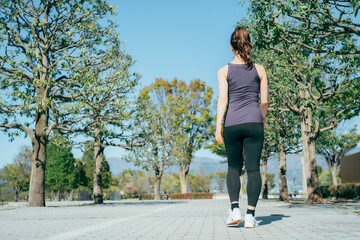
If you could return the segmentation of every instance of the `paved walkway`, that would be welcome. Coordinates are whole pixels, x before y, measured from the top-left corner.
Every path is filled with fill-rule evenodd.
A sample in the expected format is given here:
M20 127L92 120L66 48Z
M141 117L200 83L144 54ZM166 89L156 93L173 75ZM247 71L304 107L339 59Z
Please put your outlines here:
M206 240L213 239L264 239L269 240L274 239L325 240L338 239L360 239L360 203L344 203L315 205L301 204L286 204L270 200L260 200L258 206L256 214L260 226L253 229L244 229L243 224L238 227L225 227L229 200L223 199L216 200L166 201L130 201L108 202L102 205L93 205L85 202L69 203L64 202L56 203L49 203L47 208L31 208L19 206L12 209L0 208L0 240L11 239L57 239L61 240L72 239L109 239L113 240L122 239L139 239L143 240L154 239L169 239L173 240L180 239L202 239ZM245 198L240 204L243 214L246 206Z

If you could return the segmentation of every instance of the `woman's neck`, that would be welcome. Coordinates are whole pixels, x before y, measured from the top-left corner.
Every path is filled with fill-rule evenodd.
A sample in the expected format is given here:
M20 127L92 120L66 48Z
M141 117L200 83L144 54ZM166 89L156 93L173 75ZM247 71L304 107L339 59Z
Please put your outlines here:
M232 62L232 63L237 64L246 64L246 63L239 55L235 55L235 57L233 61Z

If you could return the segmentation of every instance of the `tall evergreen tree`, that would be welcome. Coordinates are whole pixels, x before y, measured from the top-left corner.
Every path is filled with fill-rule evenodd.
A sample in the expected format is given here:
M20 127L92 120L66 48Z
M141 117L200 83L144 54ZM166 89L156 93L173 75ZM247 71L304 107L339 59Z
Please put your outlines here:
M45 182L46 190L50 191L54 193L60 198L60 195L69 192L77 187L77 181L75 167L75 159L72 153L72 149L68 140L64 137L60 136L55 136L57 137L50 138L49 143L47 147L47 166L45 176Z

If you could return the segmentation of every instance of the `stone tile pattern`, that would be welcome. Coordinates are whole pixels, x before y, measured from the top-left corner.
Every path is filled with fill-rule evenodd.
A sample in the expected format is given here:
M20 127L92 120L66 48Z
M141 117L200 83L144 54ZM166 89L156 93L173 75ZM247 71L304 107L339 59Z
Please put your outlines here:
M107 202L101 205L93 205L88 202L69 203L65 202L50 203L44 208L29 208L22 205L11 209L0 208L0 239L4 240L33 239L49 239L54 240L79 239L139 239L143 240L154 239L169 239L173 240L188 239L207 239L248 239L285 240L295 239L304 240L338 239L345 240L360 239L360 203L324 204L319 205L299 204L286 204L272 200L259 200L255 218L261 223L259 227L252 229L245 229L243 223L236 227L227 227L225 223L230 205L227 199L219 200L197 200L181 201L177 200L149 201L129 201ZM246 209L246 199L241 199L240 204L242 215Z

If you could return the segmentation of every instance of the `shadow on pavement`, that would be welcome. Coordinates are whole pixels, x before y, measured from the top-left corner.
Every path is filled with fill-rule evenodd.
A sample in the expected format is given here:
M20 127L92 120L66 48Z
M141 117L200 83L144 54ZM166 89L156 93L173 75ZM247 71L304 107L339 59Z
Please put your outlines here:
M260 221L259 224L260 226L270 224L273 222L282 220L283 218L287 218L291 216L287 216L282 214L272 214L269 216L261 216L257 217L256 215L256 220L259 221Z
M189 201L183 201L175 200L177 201L163 200L157 201L153 200L150 200L146 201L128 201L120 202L122 201L111 203L105 203L101 205L108 206L125 205L151 205L149 206L158 205L170 205L187 203Z
M315 204L303 203L292 203L287 205L279 206L281 208L307 208L311 209L311 208L330 209L338 209L342 210L349 209L360 209L360 201L356 200L357 201L329 201L326 203Z
M54 205L46 206L51 208L66 207L87 207L91 206L95 207L106 206L110 207L129 205L134 206L139 205L146 206L165 205L171 205L188 203L188 201L180 200L173 200L175 201L167 200L161 200L157 201L153 200L137 201L123 201L105 202L102 204L95 204L91 202L87 203L83 203L67 205L66 204Z
M272 223L273 222L283 220L281 219L291 217L281 214L272 214L269 216L256 216L256 220L259 224L259 226L267 225ZM235 226L228 226L231 227L240 228L244 227L244 221Z

